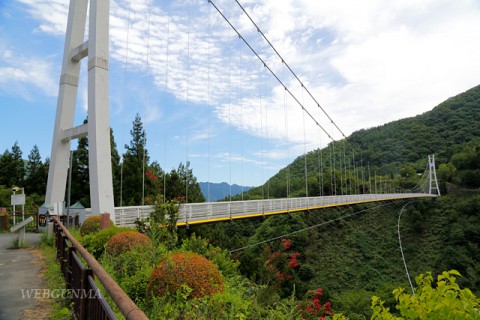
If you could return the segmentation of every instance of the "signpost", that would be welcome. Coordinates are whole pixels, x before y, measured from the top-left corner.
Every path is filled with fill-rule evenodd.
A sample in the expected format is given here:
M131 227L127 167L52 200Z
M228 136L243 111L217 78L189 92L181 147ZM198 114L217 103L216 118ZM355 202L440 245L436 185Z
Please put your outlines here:
M13 194L12 196L11 194L11 204L13 207L13 222L14 226L16 224L15 207L17 205L22 205L22 222L24 219L24 213L25 197L24 188L14 187L12 188ZM15 193L21 190L22 192L20 195Z

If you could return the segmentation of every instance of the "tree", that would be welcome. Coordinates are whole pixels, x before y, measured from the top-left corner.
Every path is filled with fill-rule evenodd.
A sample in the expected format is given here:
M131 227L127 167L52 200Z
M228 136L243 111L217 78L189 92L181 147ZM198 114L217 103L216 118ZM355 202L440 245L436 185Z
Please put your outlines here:
M373 312L372 319L389 319L393 320L400 319L480 319L480 300L468 289L461 289L456 282L456 277L460 276L459 272L455 270L443 272L438 278L436 285L432 285L433 278L430 272L424 275L422 274L416 277L417 288L414 295L407 293L401 288L395 289L393 292L395 299L398 303L396 308L400 311L402 318L394 316L390 313L389 309L383 306L383 302L376 296L372 297L372 308Z
M25 173L25 166L24 162L22 158L22 152L19 146L18 147L18 142L14 142L16 143L12 146L12 164L10 174L12 175L13 181L13 185L19 186L23 186L24 185Z
M78 141L77 149L73 152L72 165L72 175L71 198L71 203L76 203L74 202L79 201L86 207L90 207L90 192L89 177L88 148L88 137L81 137ZM86 120L83 122L86 123Z
M25 185L25 193L30 194L36 193L38 195L44 195L45 193L48 173L45 169L45 165L42 163L40 153L37 145L35 144L28 157L27 170Z
M180 163L177 170L173 169L171 171L166 177L166 199L175 199L182 198L186 202L191 203L202 202L206 201L202 193L199 185L196 178L193 174L193 172L190 168L190 162L187 161L186 165Z
M7 149L0 158L0 185L3 185L9 188L13 186L17 186L21 187L24 186L25 172L25 166L24 162L22 158L22 152L16 141L9 152Z
M438 173L438 178L443 182L450 182L452 179L455 173L456 169L454 165L450 163L444 164L446 163L441 163L437 171Z
M13 159L12 155L8 149L6 149L4 153L0 156L0 185L10 188L13 184L12 180L13 181L12 177L10 173L10 169L12 165Z
M121 174L120 157L117 148L113 133L113 129L110 128L110 133L111 155L112 177L113 182L114 202L116 205L120 205L121 178Z
M130 132L132 139L129 145L125 145L126 151L123 156L123 193L122 197L124 204L131 205L137 205L142 204L143 197L142 192L144 179L143 175L145 170L148 166L149 159L148 152L145 147L146 145L146 136L140 116L137 114L133 122L133 127Z
M72 182L71 195L72 203L79 201L86 207L90 206L90 195L89 172L89 145L87 137L81 137L78 141L77 149L73 152L72 167ZM113 134L113 130L110 129L111 161L114 198L115 204L119 204L120 192L120 160ZM83 124L87 124L87 119L85 119Z

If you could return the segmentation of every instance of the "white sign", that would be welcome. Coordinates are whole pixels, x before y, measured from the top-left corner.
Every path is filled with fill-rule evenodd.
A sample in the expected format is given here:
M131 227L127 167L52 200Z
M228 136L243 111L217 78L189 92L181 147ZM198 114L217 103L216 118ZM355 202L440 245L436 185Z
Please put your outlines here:
M11 204L12 206L19 205L24 205L25 203L25 194L13 194L15 195L11 195Z

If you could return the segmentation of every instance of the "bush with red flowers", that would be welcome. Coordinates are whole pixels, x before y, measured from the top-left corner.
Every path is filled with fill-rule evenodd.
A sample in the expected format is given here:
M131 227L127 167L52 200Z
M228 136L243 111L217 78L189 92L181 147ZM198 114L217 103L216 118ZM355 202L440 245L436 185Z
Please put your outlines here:
M106 248L106 252L110 254L119 254L125 252L130 251L135 248L142 247L152 247L152 243L149 237L145 235L135 231L125 231L112 236L107 243Z
M322 298L323 294L322 288L318 288L315 290L311 290L307 292L307 300L302 304L299 307L300 310L304 319L326 319L325 317L333 316L334 314L331 306L331 302L329 301L322 302Z
M223 291L223 285L222 278L217 266L202 256L198 254L190 252L179 252L169 254L160 262L152 272L147 292L151 295L164 296L169 293L174 293L185 285L192 290L189 295L189 298L200 298L206 296L212 296Z

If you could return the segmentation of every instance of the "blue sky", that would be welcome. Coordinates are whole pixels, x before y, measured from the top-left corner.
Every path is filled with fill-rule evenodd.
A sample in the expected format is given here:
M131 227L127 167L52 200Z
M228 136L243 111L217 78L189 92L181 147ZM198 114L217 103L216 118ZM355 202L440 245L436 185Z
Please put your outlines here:
M225 182L258 186L298 156L329 141L278 84L206 0L198 1L111 0L110 59L110 119L119 152L124 152L123 144L129 144L132 121L137 113L142 117L146 129L150 156L168 171L187 159L199 181ZM262 30L324 108L346 134L425 112L446 99L480 83L480 2L476 0L341 1L273 0L241 1ZM17 140L26 158L34 145L38 145L43 158L49 158L69 0L1 0L0 8L0 152L10 148ZM266 44L233 0L214 1L323 127L336 139L341 137ZM86 68L83 62L75 123L80 124L86 116Z

